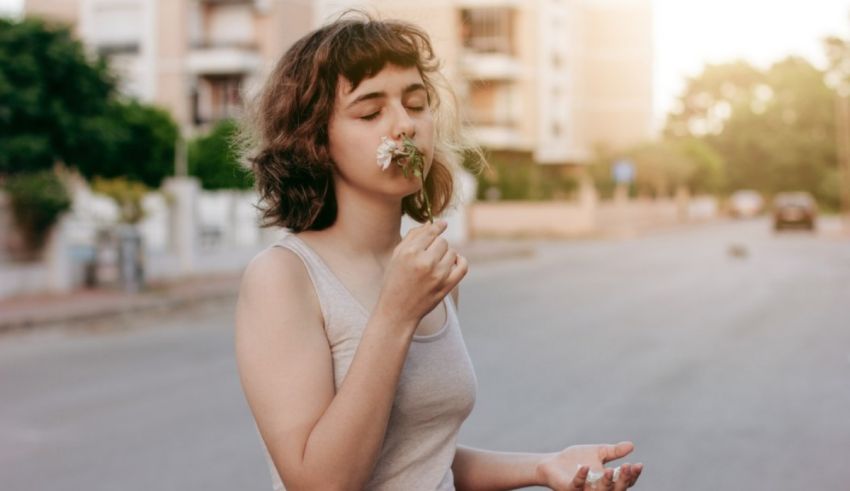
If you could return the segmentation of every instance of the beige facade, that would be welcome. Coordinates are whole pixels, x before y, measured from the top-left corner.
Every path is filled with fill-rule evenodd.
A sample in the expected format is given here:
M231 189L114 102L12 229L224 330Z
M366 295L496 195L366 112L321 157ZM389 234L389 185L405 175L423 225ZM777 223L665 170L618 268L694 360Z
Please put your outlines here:
M396 17L419 24L429 32L454 88L464 103L463 110L479 142L490 149L527 152L540 164L582 164L591 160L595 147L623 148L651 138L653 49L652 42L652 13L650 0L435 0L426 4L409 0L318 0L318 19L327 20L345 8L359 8L386 18Z
M26 2L26 13L51 17L75 24L77 32L91 50L107 54L121 75L124 91L167 108L188 132L222 118L239 114L245 94L253 92L286 48L307 31L332 18L345 8L360 8L383 18L401 18L420 25L430 34L448 79L463 103L461 108L481 144L490 149L527 152L541 164L580 164L589 161L596 144L619 149L650 137L652 102L652 32L650 0L433 0L427 3L408 0L32 0Z
M24 11L29 15L40 15L74 25L74 30L92 52L105 54L120 77L123 91L144 101L167 108L187 134L219 119L238 115L242 109L245 90L257 86L285 49L314 25L314 4L309 0L28 0Z

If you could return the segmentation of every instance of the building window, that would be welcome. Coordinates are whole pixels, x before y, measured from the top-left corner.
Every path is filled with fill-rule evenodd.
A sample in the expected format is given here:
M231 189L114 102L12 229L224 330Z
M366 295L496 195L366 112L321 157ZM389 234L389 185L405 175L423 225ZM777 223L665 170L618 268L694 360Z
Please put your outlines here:
M244 76L240 75L209 75L200 77L193 95L193 117L195 124L199 125L224 119L237 117L241 114L243 105L241 95L241 87Z
M470 122L475 125L490 126L515 127L517 123L517 116L520 112L516 106L517 101L513 94L513 89L510 84L497 81L479 81L470 86L467 107Z
M475 52L484 53L514 54L514 15L511 8L473 8L471 9L463 9L461 13L462 21L462 40L464 48Z

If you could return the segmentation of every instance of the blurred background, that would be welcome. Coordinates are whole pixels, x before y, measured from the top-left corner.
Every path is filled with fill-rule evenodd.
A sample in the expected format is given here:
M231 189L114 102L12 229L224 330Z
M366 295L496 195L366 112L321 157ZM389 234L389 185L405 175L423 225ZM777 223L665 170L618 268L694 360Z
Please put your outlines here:
M259 227L251 176L240 168L231 142L239 117L279 57L294 41L350 7L419 24L429 33L473 136L484 149L489 166L480 174L459 168L456 206L446 213L447 237L473 264L461 289L460 318L480 385L476 408L461 431L460 443L498 450L550 452L575 443L633 440L638 450L626 460L647 464L639 489L845 489L849 471L840 465L850 448L850 385L850 1L555 0L0 0L0 400L0 472L6 489L269 489L270 481L251 416L241 394L232 355L232 311L241 271L253 255L287 231Z

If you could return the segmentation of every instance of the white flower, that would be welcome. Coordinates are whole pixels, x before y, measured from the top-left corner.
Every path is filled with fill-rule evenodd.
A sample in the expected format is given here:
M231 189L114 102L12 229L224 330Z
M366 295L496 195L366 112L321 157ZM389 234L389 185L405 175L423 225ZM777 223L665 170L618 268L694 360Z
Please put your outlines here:
M377 150L377 160L378 166L385 170L388 168L392 160L399 148L396 142L384 136L385 137L381 137L382 141Z
M594 484L599 481L604 477L604 471L596 471L590 470L587 477L586 481L587 483ZM612 480L612 482L616 482L619 477L620 472L620 468L619 466L614 469ZM580 469L581 464L576 466Z

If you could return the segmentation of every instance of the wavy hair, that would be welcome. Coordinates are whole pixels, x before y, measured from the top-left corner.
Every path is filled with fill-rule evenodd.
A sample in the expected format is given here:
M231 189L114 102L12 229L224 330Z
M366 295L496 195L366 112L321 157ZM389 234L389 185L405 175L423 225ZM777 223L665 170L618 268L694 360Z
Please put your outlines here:
M337 207L333 179L333 164L329 151L328 124L333 112L339 76L345 77L355 89L363 80L378 74L388 63L405 68L416 67L422 77L435 119L435 150L432 166L423 183L435 217L451 206L454 189L454 170L460 168L464 155L474 155L472 166L484 162L480 149L465 136L458 117L456 97L442 76L428 35L421 29L409 23L395 20L377 20L360 11L348 11L336 20L302 37L283 54L249 109L247 124L242 128L246 164L254 174L263 226L282 226L295 232L326 229L336 221ZM418 192L402 198L402 212L421 223L427 220L427 209Z

